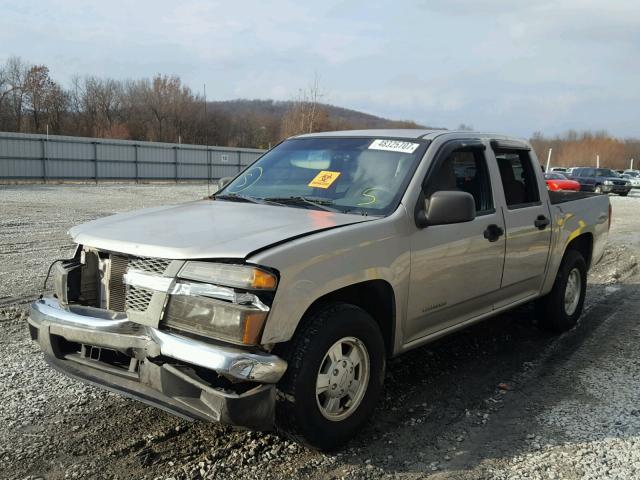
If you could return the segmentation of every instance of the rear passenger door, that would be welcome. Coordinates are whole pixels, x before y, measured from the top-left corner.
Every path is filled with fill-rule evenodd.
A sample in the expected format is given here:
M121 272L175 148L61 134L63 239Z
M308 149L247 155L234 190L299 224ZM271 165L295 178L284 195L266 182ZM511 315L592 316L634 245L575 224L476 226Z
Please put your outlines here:
M501 285L501 299L495 306L496 308L538 294L544 279L551 239L551 219L547 203L542 201L540 187L543 183L542 176L537 160L527 144L516 142L492 141L491 146L497 163L504 196L503 212L506 229L505 261Z

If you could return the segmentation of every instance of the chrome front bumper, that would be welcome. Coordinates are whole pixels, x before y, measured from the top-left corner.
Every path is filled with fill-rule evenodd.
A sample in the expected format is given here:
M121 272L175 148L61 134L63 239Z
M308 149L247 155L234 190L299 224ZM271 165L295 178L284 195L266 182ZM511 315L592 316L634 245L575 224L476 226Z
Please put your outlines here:
M76 306L65 307L54 298L45 298L32 303L28 321L33 339L37 341L52 366L72 376L136 398L187 418L197 418L256 428L267 428L272 419L275 400L275 384L288 368L286 362L277 356L262 352L252 352L228 345L209 343L130 322L124 314L90 307ZM61 346L70 342L91 348L123 352L130 357L135 368L119 369L94 359L67 352ZM249 390L237 394L228 388L213 385L196 374L198 368L214 371L220 376L231 380L232 384L251 382Z

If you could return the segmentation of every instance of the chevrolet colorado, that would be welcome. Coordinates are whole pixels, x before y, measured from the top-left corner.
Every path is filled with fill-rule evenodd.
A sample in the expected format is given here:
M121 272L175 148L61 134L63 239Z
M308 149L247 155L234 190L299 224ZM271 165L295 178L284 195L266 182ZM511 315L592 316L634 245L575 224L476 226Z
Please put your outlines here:
M33 302L28 320L32 338L39 343L50 365L73 377L136 398L180 416L256 429L275 428L284 435L323 450L335 449L349 440L373 412L383 386L386 359L521 304L536 301L540 326L560 333L575 326L582 311L588 268L601 258L612 218L608 197L582 192L548 192L538 160L527 142L505 136L464 132L417 130L372 130L309 134L288 139L269 151L209 198L185 204L147 209L94 220L69 230L78 247L73 258L52 264L54 295Z

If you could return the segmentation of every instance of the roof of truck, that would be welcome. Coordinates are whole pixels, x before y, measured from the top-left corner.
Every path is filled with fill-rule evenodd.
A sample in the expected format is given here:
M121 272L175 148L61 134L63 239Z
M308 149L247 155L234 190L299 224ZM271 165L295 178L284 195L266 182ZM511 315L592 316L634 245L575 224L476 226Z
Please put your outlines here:
M368 129L364 130L349 130L341 131L319 132L296 136L295 138L322 137L329 136L334 137L338 136L343 137L385 137L411 139L430 138L445 133L455 133L455 131L440 129Z
M511 141L522 142L528 145L528 140L502 134L464 130L426 129L366 129L364 130L353 130L337 131L319 132L299 135L291 138L353 137L370 138L386 138L412 140L425 139L431 141L437 137L446 136L452 138L487 138Z

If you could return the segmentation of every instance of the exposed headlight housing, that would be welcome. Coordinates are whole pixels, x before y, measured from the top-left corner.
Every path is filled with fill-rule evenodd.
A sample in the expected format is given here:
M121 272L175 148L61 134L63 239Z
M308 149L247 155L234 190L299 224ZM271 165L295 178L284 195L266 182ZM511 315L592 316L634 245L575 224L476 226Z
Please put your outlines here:
M259 292L265 292L262 296L271 297L277 285L277 275L265 269L249 265L232 264L198 261L187 261L177 275L179 280L169 292L169 299L163 315L163 325L177 330L243 345L258 345L270 308L259 299Z
M239 265L209 262L189 261L183 266L178 274L178 277L192 280L250 290L275 290L277 283L277 278L275 274L253 266L247 265Z
M259 342L268 312L253 307L234 304L205 297L182 295L171 295L163 317L164 325L188 332L238 344L249 345L255 345Z

